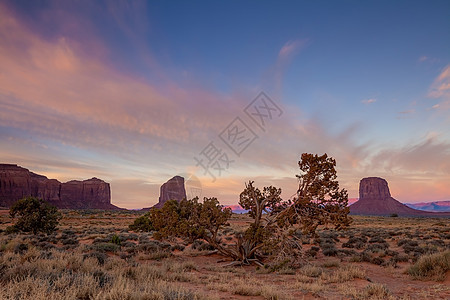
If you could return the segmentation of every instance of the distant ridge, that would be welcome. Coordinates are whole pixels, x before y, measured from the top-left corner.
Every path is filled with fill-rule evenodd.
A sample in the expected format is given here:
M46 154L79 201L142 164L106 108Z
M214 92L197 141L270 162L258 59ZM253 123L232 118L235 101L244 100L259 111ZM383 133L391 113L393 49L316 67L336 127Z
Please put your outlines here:
M411 203L405 203L408 207L419 210L434 212L450 212L450 201L433 201L435 202L431 202Z
M351 214L364 215L389 215L396 214L399 216L411 216L434 217L450 217L450 212L428 212L411 208L401 203L392 197L390 193L387 181L385 179L376 177L367 177L369 178L364 178L360 181L359 194L359 200L353 204L349 206Z

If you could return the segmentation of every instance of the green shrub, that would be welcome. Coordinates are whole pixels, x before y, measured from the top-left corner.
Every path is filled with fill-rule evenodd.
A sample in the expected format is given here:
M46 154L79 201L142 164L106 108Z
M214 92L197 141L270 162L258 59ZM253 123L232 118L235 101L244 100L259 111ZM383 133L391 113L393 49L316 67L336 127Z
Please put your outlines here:
M91 247L94 251L103 252L117 252L120 248L120 246L112 243L98 243L96 244L92 244Z
M134 220L133 224L129 225L130 230L136 231L140 231L147 232L154 230L154 228L152 225L148 216L148 214L144 214L146 215L141 216Z
M119 236L115 234L114 234L111 239L111 243L118 245L121 245L121 240Z
M35 234L42 232L49 234L55 231L60 219L62 218L56 207L49 204L43 200L32 197L26 197L14 203L10 210L10 214L12 218L18 217L17 222L13 225L13 229L25 232L31 232Z

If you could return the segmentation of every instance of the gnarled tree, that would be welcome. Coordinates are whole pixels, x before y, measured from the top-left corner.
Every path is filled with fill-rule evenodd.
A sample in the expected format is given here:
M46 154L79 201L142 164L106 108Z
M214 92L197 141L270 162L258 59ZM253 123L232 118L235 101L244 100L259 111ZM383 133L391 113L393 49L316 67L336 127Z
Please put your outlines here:
M217 233L221 227L226 225L231 215L231 210L222 207L216 198L204 198L203 203L199 203L197 198L191 200L175 201L168 201L162 208L149 211L149 224L143 223L157 231L156 237L179 236L189 237L190 239L201 238L216 248L218 252L233 259L232 265L253 263L261 265L264 258L270 257L275 260L285 259L296 260L301 253L301 246L294 232L299 228L305 233L315 233L318 226L332 224L337 229L342 229L350 225L347 190L339 188L335 167L337 162L326 154L321 156L303 153L298 164L301 172L298 176L299 182L299 187L295 198L284 201L281 197L281 189L272 186L264 187L262 191L253 185L254 181L249 181L240 195L239 204L248 211L254 222L244 231L236 236L237 240L236 244L224 246Z

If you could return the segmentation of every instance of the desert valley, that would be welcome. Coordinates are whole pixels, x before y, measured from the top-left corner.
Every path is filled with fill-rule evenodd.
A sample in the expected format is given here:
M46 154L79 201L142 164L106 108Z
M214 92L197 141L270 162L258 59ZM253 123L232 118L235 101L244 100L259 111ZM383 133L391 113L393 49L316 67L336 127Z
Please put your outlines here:
M396 299L403 300L450 299L450 0L286 0L194 1L172 0L0 0L0 300L155 300Z

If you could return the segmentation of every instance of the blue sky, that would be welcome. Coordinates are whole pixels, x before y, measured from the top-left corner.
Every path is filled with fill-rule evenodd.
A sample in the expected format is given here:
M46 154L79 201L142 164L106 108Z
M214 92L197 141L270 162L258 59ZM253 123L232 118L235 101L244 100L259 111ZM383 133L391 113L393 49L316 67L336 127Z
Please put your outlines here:
M450 200L450 3L446 1L175 1L34 1L0 1L0 154L4 162L15 163L59 180L83 179L95 176L111 182L113 203L128 208L146 207L156 203L160 184L176 174L195 174L203 184L203 196L216 196L225 204L235 204L246 180L254 179L258 186L274 185L281 186L287 198L296 191L297 162L302 152L327 153L337 159L340 184L349 190L350 197L357 198L359 179L369 176L379 176L388 179L394 197L404 202ZM234 155L218 136L235 117L241 117L259 136L240 156ZM212 141L228 152L233 163L214 181L197 166L194 158ZM271 119L264 132L246 116L244 109L262 90L284 111L281 116Z

